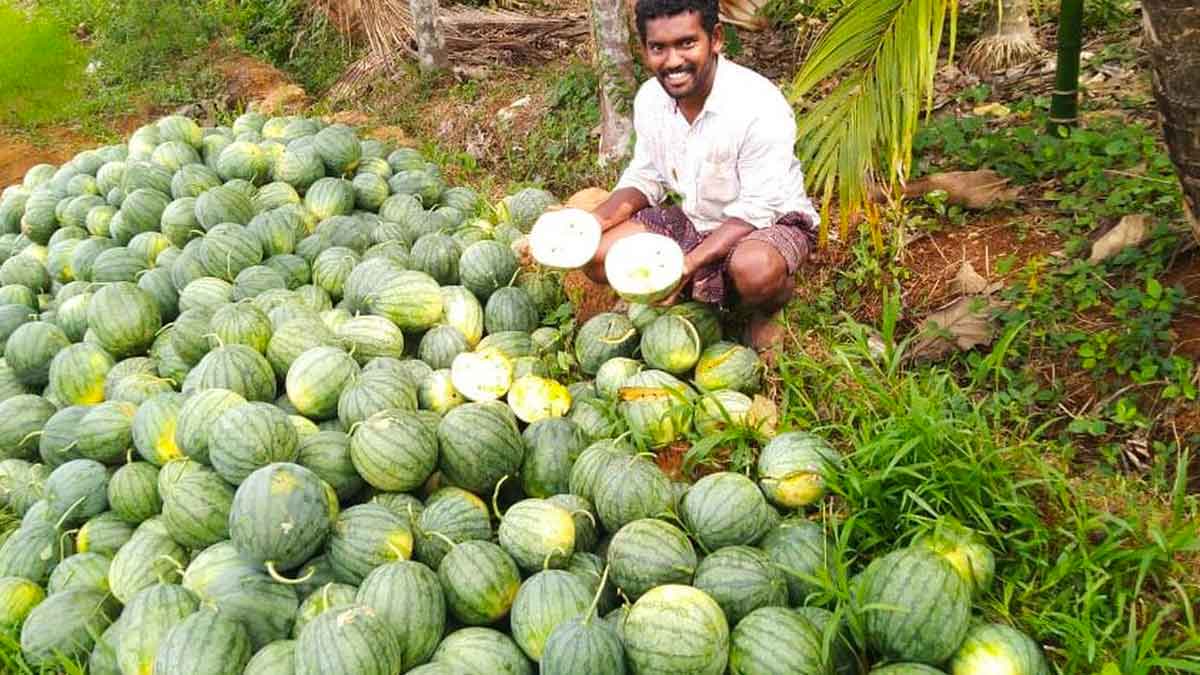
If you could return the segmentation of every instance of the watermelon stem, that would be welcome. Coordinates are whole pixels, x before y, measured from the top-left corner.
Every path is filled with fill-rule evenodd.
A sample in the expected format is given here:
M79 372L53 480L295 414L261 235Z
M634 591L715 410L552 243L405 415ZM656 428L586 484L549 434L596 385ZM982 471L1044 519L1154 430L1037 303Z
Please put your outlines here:
M557 555L561 556L564 558L568 557L566 551L560 547L557 547L545 556L543 564L543 571L550 569L549 566L550 561Z
M569 512L573 516L578 514L582 514L592 523L593 527L597 526L596 518L588 511L585 509L580 509Z
M588 611L584 618L583 625L588 626L592 618L597 615L599 601L605 588L610 567L609 565L605 565L600 580L599 584Z
M302 584L312 578L316 572L315 566L310 566L304 575L295 579L284 577L278 572L275 565L275 561L266 561L265 566L268 573L277 582L290 585L297 585Z
M497 519L504 520L498 506L498 496L502 485L509 477L507 474L498 481L493 491L491 503L493 511Z
M453 548L459 544L453 540L446 535L440 532L436 531L428 531L423 534L429 536L436 537L440 539L444 542L451 548Z
M23 445L29 440L40 436L43 434L43 430L36 430L31 432L21 439L18 445Z
M86 495L80 497L65 511L56 524L56 529L61 529L66 520L75 509L82 504L87 497Z

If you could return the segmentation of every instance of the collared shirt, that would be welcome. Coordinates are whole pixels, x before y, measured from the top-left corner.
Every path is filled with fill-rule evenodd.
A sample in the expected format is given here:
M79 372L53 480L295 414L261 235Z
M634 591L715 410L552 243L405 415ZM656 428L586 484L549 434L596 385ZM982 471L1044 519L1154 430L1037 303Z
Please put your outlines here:
M725 219L738 218L758 228L768 227L784 214L795 211L809 216L815 225L820 219L805 191L802 171L794 153L796 126L793 110L777 86L760 74L719 56L713 86L700 113L690 125L656 78L641 85L634 102L635 147L633 159L622 175L616 188L633 187L641 191L654 206L661 203L669 190L683 197L682 210L700 233L718 228Z

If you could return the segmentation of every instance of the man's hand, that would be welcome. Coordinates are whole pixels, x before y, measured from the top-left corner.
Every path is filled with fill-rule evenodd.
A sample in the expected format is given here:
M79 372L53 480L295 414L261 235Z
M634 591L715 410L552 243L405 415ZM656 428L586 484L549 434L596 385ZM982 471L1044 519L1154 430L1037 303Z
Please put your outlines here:
M697 268L694 264L693 257L689 254L684 256L683 268L679 283L673 292L667 297L653 304L659 307L664 307L676 304L685 289L690 282L695 273Z

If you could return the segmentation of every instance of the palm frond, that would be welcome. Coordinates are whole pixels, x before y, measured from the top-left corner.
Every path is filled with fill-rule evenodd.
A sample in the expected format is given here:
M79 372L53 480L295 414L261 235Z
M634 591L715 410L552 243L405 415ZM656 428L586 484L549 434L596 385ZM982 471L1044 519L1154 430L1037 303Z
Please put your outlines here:
M846 237L850 214L870 208L870 187L882 177L891 185L904 181L911 163L912 142L922 110L931 108L938 54L948 23L952 56L957 16L957 0L852 0L837 16L813 48L788 90L792 101L808 105L798 124L799 153L812 190L822 192L822 240L827 236L828 214L834 195L838 199L840 215L839 232ZM818 100L811 100L816 87L833 76L842 78L829 94Z

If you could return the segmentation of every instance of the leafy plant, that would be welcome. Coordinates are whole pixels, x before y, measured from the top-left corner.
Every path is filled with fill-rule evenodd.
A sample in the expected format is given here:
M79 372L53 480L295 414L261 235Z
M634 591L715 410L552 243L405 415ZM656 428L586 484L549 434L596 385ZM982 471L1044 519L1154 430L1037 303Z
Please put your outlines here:
M0 122L17 123L26 125L52 121L61 117L64 109L77 104L83 92L80 84L87 61L86 51L74 40L63 21L41 8L26 10L4 0L0 4L0 91L5 93L0 100Z

